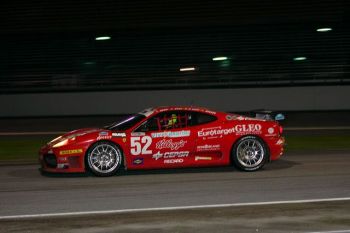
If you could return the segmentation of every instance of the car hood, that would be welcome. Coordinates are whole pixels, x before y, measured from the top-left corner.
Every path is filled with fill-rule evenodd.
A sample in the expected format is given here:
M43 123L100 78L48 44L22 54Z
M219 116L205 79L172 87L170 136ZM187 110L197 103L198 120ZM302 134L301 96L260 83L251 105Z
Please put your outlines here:
M110 131L108 130L97 128L83 128L85 129L80 129L69 132L58 137L49 142L48 145L52 146L63 141L69 139L67 140L78 138L76 137L86 136L90 134L102 134L100 133L105 132L106 135L110 134Z

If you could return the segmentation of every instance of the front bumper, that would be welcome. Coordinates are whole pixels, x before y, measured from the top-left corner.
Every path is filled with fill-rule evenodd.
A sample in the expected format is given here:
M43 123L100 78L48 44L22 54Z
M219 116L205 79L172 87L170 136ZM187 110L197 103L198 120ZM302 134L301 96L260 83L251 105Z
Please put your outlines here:
M68 173L85 172L84 157L84 152L85 151L81 150L81 153L71 154L67 154L61 155L62 150L58 149L53 149L46 145L42 148L40 149L39 154L39 162L41 166L42 171L46 172L59 173Z

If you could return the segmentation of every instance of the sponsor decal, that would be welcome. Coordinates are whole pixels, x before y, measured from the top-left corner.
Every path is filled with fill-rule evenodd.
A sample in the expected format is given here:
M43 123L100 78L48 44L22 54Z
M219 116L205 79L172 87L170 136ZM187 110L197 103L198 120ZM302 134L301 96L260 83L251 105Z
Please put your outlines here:
M109 135L109 132L103 131L104 132L100 132L98 138L97 136L97 140L106 140L111 139L111 135Z
M152 138L168 137L172 138L181 137L186 137L190 136L190 132L188 129L187 131L183 130L181 131L174 131L176 132L169 131L165 132L153 133L151 134Z
M239 121L248 120L263 121L266 121L264 120L250 117L238 116L234 118L237 120L241 120Z
M238 118L233 115L226 115L226 120L230 120L228 121L233 120L235 119Z
M58 157L58 161L61 162L67 162L68 161L67 157Z
M161 158L167 159L174 158L183 158L188 157L189 153L189 151L175 151L165 152L164 154L159 151L157 153L152 155L152 158L156 160L160 159Z
M112 136L115 137L126 137L126 134L124 133L112 133Z
M161 154L159 150L157 153L152 155L152 158L156 160L158 160L158 159L163 157L163 156L162 152Z
M131 137L130 142L130 151L132 155L137 155L144 154L142 155L148 154L152 154L152 150L149 149L149 148L152 143L152 138L149 136L145 136L141 137Z
M182 163L185 161L182 159L166 159L165 161L164 159L164 164L171 164Z
M207 145L203 145L197 146L197 151L213 151L220 150L220 144L212 145L205 144Z
M184 145L188 142L183 140L177 141L174 142L172 139L162 139L162 140L156 143L156 148L159 149L165 149L178 150L180 148L184 147Z
M64 150L59 152L60 155L76 154L82 153L83 151L83 149L74 149L70 150Z
M273 127L270 127L270 129L269 127L267 131L268 133L264 135L268 137L273 137L277 135L275 129Z
M133 164L135 165L139 165L143 164L144 160L144 158L136 158L133 160Z
M145 132L133 132L132 131L131 136L144 136L145 134Z
M218 137L222 137L222 135L226 135L235 133L237 135L243 135L248 133L252 133L257 134L261 133L262 126L259 124L238 124L240 125L236 125L231 128L223 129L220 128L222 127L205 128L198 132L198 136L201 137L214 137L212 138Z
M212 157L206 156L195 156L195 161L204 160L208 161L212 160Z
M97 140L108 140L112 138L113 137L106 135L108 136L99 136L98 135Z

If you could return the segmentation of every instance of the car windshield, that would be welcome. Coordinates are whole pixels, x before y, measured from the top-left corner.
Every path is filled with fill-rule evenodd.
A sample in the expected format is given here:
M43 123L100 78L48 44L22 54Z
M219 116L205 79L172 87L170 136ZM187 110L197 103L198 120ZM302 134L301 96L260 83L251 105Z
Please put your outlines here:
M141 114L135 114L137 115L132 115L125 118L110 125L105 127L105 129L112 130L120 131L124 131L130 128L136 124L141 121L145 118L145 116Z

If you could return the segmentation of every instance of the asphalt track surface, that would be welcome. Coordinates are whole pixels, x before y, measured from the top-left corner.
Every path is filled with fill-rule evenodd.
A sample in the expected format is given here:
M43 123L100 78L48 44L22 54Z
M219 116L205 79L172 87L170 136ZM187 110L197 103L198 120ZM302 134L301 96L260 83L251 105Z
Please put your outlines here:
M130 171L124 172L115 177L99 178L88 175L56 175L44 176L39 173L38 165L0 166L0 232L113 232L261 232L319 232L350 233L350 201L334 201L330 202L226 207L149 211L126 212L111 214L63 215L66 213L111 211L157 208L249 203L338 198L350 198L350 151L332 151L304 152L288 153L280 160L266 165L262 171L250 173L241 172L229 167L144 171ZM116 120L113 115L103 117L79 117L32 119L0 119L0 125L3 132L52 131L66 131L82 127L104 125ZM282 123L287 128L286 132L291 135L324 135L323 131L316 129L301 132L288 129L294 127L340 127L349 126L349 111L329 113L289 113L287 120ZM63 213L58 217L17 218L20 215L53 214ZM327 134L341 135L344 131L330 130Z
M263 170L256 172L241 172L229 167L142 171L128 171L113 177L102 178L84 175L44 175L40 174L38 165L8 166L2 166L0 172L0 216L35 214L90 211L181 206L275 201L346 197L350 197L350 154L346 151L334 153L322 152L287 154L280 160L266 165Z
M324 151L322 152L296 153L287 153L282 159L266 165L263 170L256 172L241 172L229 167L181 169L145 171L127 171L113 177L101 178L88 175L41 175L38 165L6 166L0 166L0 226L3 216L10 216L61 213L71 213L89 211L124 210L129 209L207 205L265 202L318 199L339 198L350 197L350 151ZM341 215L345 217L346 226L350 229L350 206L349 201L341 204L343 208ZM332 211L341 211L340 206ZM247 213L254 213L254 209Z

